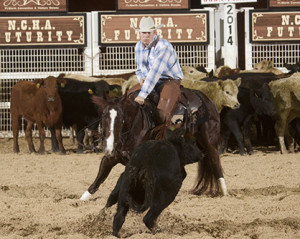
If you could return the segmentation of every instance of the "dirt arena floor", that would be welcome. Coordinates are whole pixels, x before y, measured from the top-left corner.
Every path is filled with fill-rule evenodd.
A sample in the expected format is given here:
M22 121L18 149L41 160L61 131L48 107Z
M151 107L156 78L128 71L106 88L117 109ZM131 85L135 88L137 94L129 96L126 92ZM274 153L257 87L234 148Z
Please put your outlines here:
M212 198L205 196L190 195L189 191L193 186L196 175L196 164L188 165L186 169L188 175L180 191L175 200L159 217L157 223L160 230L154 235L146 228L142 221L143 215L129 212L120 233L121 238L144 239L166 239L221 238L250 239L300 238L300 151L293 154L282 155L274 148L256 148L253 156L241 156L235 153L228 153L221 156L222 163L229 192L229 196ZM125 169L123 165L119 165L114 168L108 178L93 197L92 201L84 202L78 199L93 181L97 173L102 154L87 152L81 155L75 153L76 146L71 143L69 139L63 139L68 155L59 155L50 152L49 138L46 143L47 155L29 154L24 138L20 138L21 153L17 154L12 153L12 139L0 139L0 213L0 239L35 238L39 239L46 238L78 239L93 238L115 238L111 235L113 217L116 210L116 206L104 211L102 209L121 172Z

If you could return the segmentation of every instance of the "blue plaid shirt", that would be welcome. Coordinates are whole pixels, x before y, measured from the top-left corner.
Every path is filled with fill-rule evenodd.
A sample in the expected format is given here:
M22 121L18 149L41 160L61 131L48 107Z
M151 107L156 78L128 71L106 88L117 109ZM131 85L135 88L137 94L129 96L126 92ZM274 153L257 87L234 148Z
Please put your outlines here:
M169 41L162 38L158 38L158 35L155 35L152 42L146 47L144 45L140 40L135 47L135 58L137 66L136 74L139 80L145 79L139 95L145 99L152 91L159 80L161 78L183 79L183 74L181 68L177 59L177 55L175 50Z

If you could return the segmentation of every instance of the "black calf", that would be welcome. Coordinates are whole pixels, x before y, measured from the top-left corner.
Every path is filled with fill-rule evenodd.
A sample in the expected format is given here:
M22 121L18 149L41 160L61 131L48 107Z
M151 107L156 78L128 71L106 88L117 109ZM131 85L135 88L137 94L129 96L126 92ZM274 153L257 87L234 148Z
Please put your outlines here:
M251 140L250 137L251 128L253 121L254 117L259 116L261 117L266 116L275 116L275 109L273 103L273 96L267 84L264 84L262 88L253 90L247 88L239 87L238 99L240 103L240 107L238 109L234 109L224 108L221 113L220 118L221 116L222 133L224 141L223 143L222 150L223 152L227 147L230 134L234 135L239 147L239 151L242 156L246 153L244 148L245 146L249 155L253 153Z
M113 235L116 237L124 222L127 213L130 208L138 212L142 212L150 208L143 220L146 226L151 230L153 229L156 219L165 208L172 203L180 189L183 181L186 176L184 165L202 160L202 155L199 149L188 134L180 134L185 132L181 129L177 129L173 132L168 132L168 136L167 140L151 140L141 144L135 149L124 171L121 175L114 189L110 195L107 202L106 207L109 207L118 202L117 212L114 217L113 226Z

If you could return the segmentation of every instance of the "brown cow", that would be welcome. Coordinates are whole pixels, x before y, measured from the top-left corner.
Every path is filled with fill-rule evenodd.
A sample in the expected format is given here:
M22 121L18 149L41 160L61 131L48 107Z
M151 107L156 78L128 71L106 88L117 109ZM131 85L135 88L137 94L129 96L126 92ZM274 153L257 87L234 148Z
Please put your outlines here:
M239 68L235 68L233 69L227 66L220 66L220 67L216 69L215 75L217 78L221 78L225 76L230 76L236 74L237 74L241 71L240 70Z
M39 131L40 147L38 152L42 155L45 151L44 143L45 135L44 127L55 127L56 137L59 144L59 149L61 153L66 153L62 143L62 137L61 133L62 123L62 104L61 99L58 93L58 84L63 84L64 80L50 76L45 79L37 80L34 82L20 81L12 88L11 99L11 115L14 143L13 150L17 153L19 152L18 137L20 126L20 120L22 115L27 122L27 125L25 135L30 152L35 152L35 150L32 139L32 131L33 125L35 122Z

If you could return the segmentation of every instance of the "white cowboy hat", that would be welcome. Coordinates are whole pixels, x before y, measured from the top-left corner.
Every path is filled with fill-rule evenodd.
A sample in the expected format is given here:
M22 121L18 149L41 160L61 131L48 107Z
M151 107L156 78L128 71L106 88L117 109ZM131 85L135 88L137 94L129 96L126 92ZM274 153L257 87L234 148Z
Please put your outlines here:
M142 19L140 21L139 28L131 27L134 29L139 32L151 32L155 30L165 26L164 24L158 25L160 26L155 27L153 19L150 17L142 17Z

